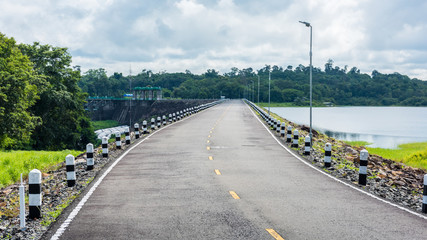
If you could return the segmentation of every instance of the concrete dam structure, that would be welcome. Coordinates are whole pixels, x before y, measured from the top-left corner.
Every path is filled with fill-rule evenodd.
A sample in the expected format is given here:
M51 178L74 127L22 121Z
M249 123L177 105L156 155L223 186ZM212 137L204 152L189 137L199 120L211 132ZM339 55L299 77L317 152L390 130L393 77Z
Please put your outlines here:
M122 124L129 124L129 121L135 122L141 120L150 118L153 116L169 115L168 114L184 109L182 108L188 108L203 104L209 103L215 101L214 99L195 99L173 100L134 100L124 99L102 98L96 99L88 99L85 105L85 109L89 111L91 120L95 121L108 120L115 120Z

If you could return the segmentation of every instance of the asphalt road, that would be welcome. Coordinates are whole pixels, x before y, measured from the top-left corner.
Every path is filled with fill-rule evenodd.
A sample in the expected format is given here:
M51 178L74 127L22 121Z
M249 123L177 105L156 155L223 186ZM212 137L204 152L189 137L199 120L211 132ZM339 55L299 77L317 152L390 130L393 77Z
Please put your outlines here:
M206 110L158 132L131 151L109 172L62 234L61 239L283 239L427 239L427 220L382 202L342 184L310 168L291 155L276 142L247 106L241 101L230 101Z

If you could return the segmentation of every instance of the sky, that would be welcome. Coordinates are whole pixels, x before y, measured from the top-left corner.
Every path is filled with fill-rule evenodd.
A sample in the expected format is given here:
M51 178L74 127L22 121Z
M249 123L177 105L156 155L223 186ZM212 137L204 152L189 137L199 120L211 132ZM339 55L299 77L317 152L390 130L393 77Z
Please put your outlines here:
M357 67L364 73L372 74L373 69L385 74L396 72L427 81L427 0L272 0L268 1L250 0L58 0L0 0L0 32L20 43L30 44L34 42L60 47L67 47L73 58L73 65L80 65L83 72L90 69L105 68L109 75L118 72L135 75L145 69L155 72L183 72L187 70L197 74L204 73L208 69L215 69L222 74L230 72L231 67L260 69L267 65L288 66L309 65L310 30L298 21L306 21L312 24L313 32L313 66L323 69L328 59L332 59L335 66L352 68Z

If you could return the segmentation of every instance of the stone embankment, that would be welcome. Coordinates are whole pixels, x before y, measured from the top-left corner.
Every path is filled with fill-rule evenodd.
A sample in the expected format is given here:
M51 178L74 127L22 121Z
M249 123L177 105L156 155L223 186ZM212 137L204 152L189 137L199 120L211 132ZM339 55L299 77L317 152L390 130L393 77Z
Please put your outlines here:
M302 158L335 177L349 183L377 196L420 213L422 208L423 178L426 173L425 170L407 166L401 163L376 155L370 154L368 160L368 177L366 186L362 186L358 184L359 172L360 151L365 147L354 147L349 145L344 142L329 137L316 131L312 131L313 135L313 145L310 156L304 156L304 138L309 135L309 127L302 125L298 125L276 115L272 114L277 119L286 123L286 126L291 125L294 129L298 129L300 135L298 148L291 148L291 143L286 143L286 139L281 138L281 141L291 149L298 153ZM328 142L332 144L332 162L331 167L325 168L324 166L325 146ZM272 130L279 138L280 134Z

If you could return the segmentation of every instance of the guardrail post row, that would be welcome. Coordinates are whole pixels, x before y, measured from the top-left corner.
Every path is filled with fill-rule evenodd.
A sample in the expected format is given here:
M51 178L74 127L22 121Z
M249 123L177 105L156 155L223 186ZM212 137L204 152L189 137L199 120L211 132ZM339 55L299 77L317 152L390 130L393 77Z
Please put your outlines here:
M118 132L115 132L116 148L117 149L121 149L121 136L120 132L116 131Z
M135 138L135 139L139 139L140 134L139 129L139 125L140 124L136 123L134 124Z
M423 213L427 213L427 174L425 174L423 180L423 190L422 207L422 211Z
M108 139L109 141L108 136L107 138L106 136L102 138L102 155L104 158L108 158Z
M287 132L287 142L290 143L292 138L292 126L290 125L288 125Z
M305 142L304 155L310 155L311 148L311 144L310 137L308 136L305 137Z
M367 181L367 172L368 158L369 154L367 150L366 151L365 149L360 152L360 158L359 175L359 184L362 185L366 185Z
M293 142L291 146L291 147L298 148L299 133L297 129L296 128L293 132Z
M155 129L155 119L153 118L151 118L151 124L150 129L153 130Z
M330 143L326 143L325 148L325 149L324 166L326 167L330 167L331 165L331 157L332 145Z
M66 169L67 183L68 187L72 187L74 186L76 181L75 164L75 158L73 155L69 154L70 155L67 155L65 159L66 161Z
M145 119L142 124L143 126L143 134L147 134L148 133L147 128L147 122Z
M126 127L125 130L125 136L126 144L130 145L129 144L131 143L130 138L130 131L129 127Z
M94 152L94 148L92 143L90 143L86 145L86 150L87 166L87 170L92 170L94 167L94 157L93 159Z
M30 171L29 176L29 219L40 218L41 218L41 206L42 202L41 189L41 173L38 169L34 169Z
M281 137L283 137L284 139L285 135L285 125L284 121L281 125L280 130Z

